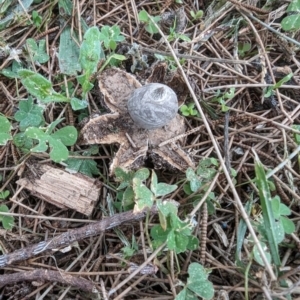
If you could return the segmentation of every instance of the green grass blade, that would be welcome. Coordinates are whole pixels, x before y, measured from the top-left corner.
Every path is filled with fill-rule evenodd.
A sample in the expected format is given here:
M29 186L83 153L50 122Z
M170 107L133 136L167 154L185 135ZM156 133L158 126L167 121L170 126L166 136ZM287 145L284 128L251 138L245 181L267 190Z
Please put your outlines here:
M241 251L244 241L247 228L247 225L243 218L242 220L241 218L238 228L237 233L237 237L236 250L235 259L240 262L240 255ZM251 196L251 200L246 203L245 206L245 210L248 215L250 215L253 202L252 198Z
M259 194L261 203L262 210L264 223L266 231L268 242L273 260L276 266L280 266L281 264L278 249L278 245L276 242L276 229L275 220L271 204L271 195L266 176L263 166L255 152L256 160L255 165L256 183L259 190Z

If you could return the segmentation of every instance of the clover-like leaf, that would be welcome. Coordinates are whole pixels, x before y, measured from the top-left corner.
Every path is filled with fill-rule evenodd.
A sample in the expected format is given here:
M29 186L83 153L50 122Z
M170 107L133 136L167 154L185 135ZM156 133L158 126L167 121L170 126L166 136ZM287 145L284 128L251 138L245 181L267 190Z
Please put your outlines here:
M134 178L137 178L141 180L141 181L145 181L147 178L148 180L148 178L150 174L149 170L146 168L142 168L138 170L134 173Z
M140 211L144 209L146 207L151 207L153 204L154 200L154 196L152 192L145 186L139 178L133 178L133 188L135 195L135 203L136 201L135 211Z
M201 264L195 263L191 263L188 268L188 272L189 276L188 284L193 282L196 281L202 281L207 280L208 276L208 275L205 269Z
M11 230L13 228L14 222L14 218L11 216L5 215L1 215L1 212L5 212L6 213L10 211L6 205L0 205L0 221L2 222L3 228L7 230Z
M42 40L37 44L35 40L31 38L30 38L26 40L26 42L27 48L33 60L38 62L42 64L48 61L49 60L49 56L46 52L46 41L44 40Z
M86 100L82 100L77 98L72 97L74 98L71 98L71 103L70 101L71 106L74 111L83 109L87 107L88 106L88 102Z
M154 225L151 229L150 233L152 238L155 240L162 241L166 241L166 240L171 229L164 230L160 225Z
M171 193L176 190L178 186L176 185L172 185L164 183L158 183L157 188L155 195L157 197L164 196Z
M192 192L196 192L197 191L201 188L202 184L202 181L197 175L193 169L189 167L186 171L186 177L187 179L190 183L190 188Z
M193 251L199 248L199 239L194 236L188 236L188 240L187 249Z
M214 289L212 284L208 279L207 272L202 265L201 265L197 263L191 263L189 266L188 270L189 276L187 284L187 288L192 291L197 295L205 299L212 299L214 295Z
M166 217L171 214L177 215L178 209L177 205L175 205L174 201L165 201L157 200L157 206L160 212Z
M285 233L290 234L294 232L295 232L296 228L295 229L295 225L293 221L286 217L282 216L280 219L280 221L281 223Z
M3 191L1 191L0 194L0 199L5 199L9 196L10 192L7 190Z
M29 100L21 100L19 103L19 111L16 112L14 116L15 120L20 122L19 126L21 131L24 131L26 128L31 126L36 127L40 126L44 124L43 109L43 108L39 106L34 104L32 98L27 99Z
M66 170L71 171L69 172L75 173L79 172L86 175L90 177L93 177L93 175L99 175L100 173L98 168L97 167L97 163L92 159L85 159L83 155L82 159L80 158L69 158L64 162L67 166Z
M264 262L261 257L260 253L256 245L254 245L253 250L253 254L255 261L261 265L261 266L265 266ZM265 257L266 257L268 262L270 263L271 261L271 255L269 251L269 250L264 242L260 242L260 244L262 248L264 251Z
M7 142L12 139L10 132L10 131L12 127L9 121L6 117L0 115L0 145L6 145Z
M49 140L49 144L51 149L49 154L52 161L59 163L62 161L66 160L68 158L69 152L65 145L63 144L61 140L57 140L52 138L50 139Z
M177 254L178 253L186 252L189 241L189 237L185 235L172 230L169 234L167 240L167 245L170 250L174 250Z
M118 166L115 170L115 175L116 179L114 179L118 182L120 182L120 186L116 189L119 190L123 189L126 187L130 185L134 175L135 174L131 171L127 171L119 167Z
M64 145L66 146L70 146L74 145L77 139L78 134L76 128L73 126L66 126L58 130L51 135L51 137L57 140L61 140Z
M18 72L22 67L21 63L14 60L11 66L0 71L0 73L9 78L16 79L14 78L19 78Z
M33 152L43 152L47 150L49 145L51 149L50 152L50 158L55 162L60 162L67 159L69 154L68 150L65 146L72 146L76 142L77 136L77 130L72 126L67 126L63 128L52 134L45 133L44 131L38 128L32 127L27 128L25 132L26 136L33 139L38 140L39 144L30 150Z

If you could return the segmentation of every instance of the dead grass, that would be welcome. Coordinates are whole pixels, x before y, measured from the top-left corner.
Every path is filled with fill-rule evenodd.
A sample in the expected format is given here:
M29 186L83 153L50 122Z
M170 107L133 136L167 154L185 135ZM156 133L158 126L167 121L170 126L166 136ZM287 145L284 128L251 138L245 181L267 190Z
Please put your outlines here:
M190 262L200 262L211 271L209 278L214 284L216 299L246 299L247 291L250 299L271 299L277 295L279 299L296 299L299 293L298 232L285 238L285 246L280 248L283 272L276 275L276 281L272 282L269 271L252 261L248 276L241 272L235 262L236 234L243 215L242 208L251 197L259 204L254 178L254 148L266 168L272 170L285 160L297 147L293 135L292 124L300 124L299 85L299 53L296 45L279 36L257 21L252 16L280 32L280 18L286 10L286 5L275 4L271 12L259 10L259 1L228 2L220 8L201 1L186 1L183 6L189 22L182 32L191 38L192 42L174 41L170 43L174 52L179 59L185 58L182 68L195 97L188 91L185 103L196 100L206 119L186 117L186 125L190 132L186 135L183 147L196 162L205 157L221 157L222 165L233 168L237 171L235 184L224 171L210 183L209 189L216 194L216 213L208 216L206 204L196 214L197 225L194 231L202 244L198 250L180 254L175 257L174 253L152 253L145 236L145 221L127 223L118 228L131 243L133 234L139 246L139 252L128 261L121 257L120 250L124 245L114 230L100 230L84 239L74 239L68 252L52 251L50 246L45 252L1 269L0 282L5 282L3 277L20 272L33 282L11 281L2 290L3 299L92 299L91 289L95 286L100 291L103 298L120 299L173 299L180 291L179 280L186 282L187 269ZM115 150L114 146L101 145L99 156L94 157L102 174L100 179L104 184L92 215L88 218L71 210L58 208L29 194L25 189L17 185L16 181L30 170L32 163L9 142L5 147L0 147L1 190L9 190L11 194L6 202L15 218L15 226L12 232L0 231L0 241L3 254L15 253L21 249L49 239L58 238L67 231L104 218L107 212L107 199L117 197L113 179L108 175L109 164ZM155 61L153 53L171 53L163 38L149 35L138 21L137 13L144 8L153 16L182 7L170 1L74 1L75 5L72 18L66 20L81 37L78 15L82 17L89 26L119 25L127 41L117 49L121 52L133 43L138 43L151 64ZM36 66L37 71L53 81L55 88L63 85L58 76L60 72L56 54L62 28L57 5L43 2L32 7L42 15L44 22L40 33L34 26L26 25L27 15L0 33L1 42L20 50L28 38L46 38L49 62L41 67ZM296 224L299 219L299 164L295 157L279 169L273 178L276 189L272 194L280 196L282 201L292 209L292 219ZM28 97L20 82L0 76L0 112L9 117L13 116L20 99ZM54 121L61 113L66 119L63 125L78 125L77 115L64 105L50 104L44 113L47 123ZM264 98L263 88L272 85L290 72L294 74L292 80L276 91L273 97ZM181 185L174 198L181 204L180 213L183 219L193 208ZM227 99L226 104L230 109L226 116L220 109L220 104L213 100L219 90L222 95L231 88L235 88L233 99ZM183 179L184 175L177 172L162 172L158 174L162 181L174 184ZM101 98L95 88L89 96L91 113L99 109ZM191 21L190 10L204 9L204 19ZM251 249L245 243L240 258L245 264L249 263ZM30 158L39 163L50 163L47 155L32 154ZM279 278L289 279L291 288L279 288ZM243 54L238 49L238 44L251 43L251 48ZM11 61L4 57L0 58L0 70L10 65ZM226 246L217 233L221 226L221 234L229 240ZM138 265L144 273L131 276ZM130 60L121 67L129 72ZM158 221L154 217L149 220L150 227ZM250 218L255 218L259 211L252 210ZM291 38L299 41L296 33Z

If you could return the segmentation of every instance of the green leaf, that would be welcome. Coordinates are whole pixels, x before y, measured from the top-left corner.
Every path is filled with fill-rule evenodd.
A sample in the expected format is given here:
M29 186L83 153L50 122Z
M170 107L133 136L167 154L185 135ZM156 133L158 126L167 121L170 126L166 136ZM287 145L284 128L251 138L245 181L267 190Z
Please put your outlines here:
M156 27L153 23L158 23L161 19L161 17L160 16L150 17L146 11L144 10L143 10L139 12L138 17L140 21L146 24L145 28L148 33L153 34L158 33L158 31Z
M82 96L83 98L86 97L86 93L91 90L94 86L91 82L89 82L90 77L89 73L85 73L85 74L78 76L77 77L78 82L82 85L82 91L83 89Z
M276 235L275 240L277 244L281 243L284 240L285 234L284 228L282 223L279 219L279 221L275 221L275 229Z
M204 299L206 299L208 300L213 298L214 294L214 289L213 284L209 281L197 281L190 283L187 287L188 289L192 291L196 294Z
M255 261L261 265L261 266L265 266L264 262L261 257L260 253L256 245L254 245L253 250L253 254ZM271 256L269 252L269 250L264 242L260 242L260 244L263 250L268 262L271 263Z
M157 188L155 195L157 197L164 196L171 193L176 190L178 186L176 185L171 185L164 183L158 183Z
M178 37L178 38L182 40L182 41L191 42L191 39L187 36L183 34L179 34Z
M276 232L276 228L275 219L272 208L271 201L271 195L268 183L263 166L256 154L255 168L256 180L257 186L259 190L259 195L263 214L263 218L265 226L268 230L266 232L270 249L275 265L280 266L281 263L276 238L277 233Z
M150 173L148 169L146 168L142 168L138 170L134 173L134 178L137 178L141 180L141 181L145 181L150 175Z
M280 214L281 216L290 215L291 213L291 212L290 208L285 205L286 204L280 203Z
M279 196L275 196L272 200L271 203L274 216L275 219L278 220L279 220L280 216L280 200Z
M108 45L110 49L114 51L116 49L117 45L117 44L114 40L110 40Z
M185 287L180 293L176 295L175 300L186 300L187 298L186 299L187 294L187 290Z
M20 63L15 60L13 60L12 65L11 67L6 68L1 71L0 72L0 73L9 78L16 79L14 78L19 78L18 72L22 67L21 63Z
M199 296L205 299L212 299L214 295L214 289L212 283L206 278L208 278L207 273L203 266L197 263L191 263L189 266L188 270L189 276L186 287L190 290L192 291Z
M88 107L88 102L86 100L82 100L75 98L71 98L71 99L70 103L72 108L74 111L83 109L87 107Z
M55 162L60 162L67 159L69 154L68 150L65 145L72 146L76 142L77 136L77 130L72 126L67 126L63 128L52 134L45 133L45 132L38 128L32 127L26 128L25 135L30 138L37 140L39 142L37 146L31 149L32 152L43 152L47 150L49 145L51 149L50 152L50 158Z
M181 115L188 116L190 115L190 111L188 107L186 105L182 105L180 108L180 112L183 114Z
M77 35L75 31L68 25L66 25L60 35L59 48L58 59L60 72L67 75L74 76L78 74L76 73L81 71L81 66L79 62L79 52L80 52L78 44L79 44ZM59 1L59 10L65 8L61 7L64 5L63 1Z
M63 118L59 119L57 119L53 121L53 122L49 124L46 130L46 134L50 134L54 132L56 126L62 122L63 120Z
M121 182L120 186L116 189L118 190L123 189L129 185L130 183L130 179L129 175L127 178L127 176L121 177L120 172L121 174L120 170L124 171L120 168L116 168L115 171L116 181ZM124 172L126 175L128 174ZM119 171L116 170L118 169Z
M2 215L1 216L1 212L5 212L6 213L10 211L6 205L1 205L0 208L0 221L2 222L3 228L7 230L11 230L13 228L14 224L14 218L12 216Z
M198 238L197 238L194 236L188 236L188 240L187 249L193 251L197 249L199 249L199 242Z
M135 203L136 201L135 211L140 211L144 209L146 207L152 207L154 201L154 197L152 192L145 186L139 178L133 178L133 188L135 195Z
M12 127L9 121L6 117L0 115L0 145L6 145L7 142L12 139L10 132L12 128Z
M66 97L63 95L53 91L54 92L52 92L43 99L44 104L45 103L56 102L67 102L67 103L71 101Z
M295 232L296 229L295 226L294 222L289 219L286 217L282 216L280 219L280 221L284 230L285 233L290 234L294 232Z
M186 177L189 182L190 180L190 188L192 192L195 192L199 190L202 185L202 182L196 174L194 170L193 169L189 167L186 171Z
M135 196L134 193L133 188L130 186L128 186L125 190L123 194L122 201L122 207L126 210L133 207L134 201L135 198L133 197Z
M138 15L139 21L143 22L145 23L149 21L149 17L147 12L145 10L141 10L143 11L140 11Z
M9 196L10 192L7 190L3 191L1 191L0 194L0 199L5 199Z
M20 76L21 80L22 83L28 92L40 100L44 100L47 96L52 94L55 91L52 89L52 85L51 82L41 75L32 71L26 69L22 69L18 71L18 75Z
M133 177L133 172L128 172L119 167L118 166L115 170L115 174L116 180L117 182L121 182L120 186L116 189L119 190L120 190L126 187L130 184Z
M296 133L293 133L295 141L299 146L300 144L300 135ZM291 126L293 127L292 128L298 131L300 131L300 126L299 124L295 124Z
M51 149L49 154L52 161L59 163L62 161L66 160L68 158L69 152L68 150L62 142L63 141L52 139L48 141Z
M173 201L166 201L157 200L157 206L160 212L166 217L171 214L177 215L178 209L176 205L175 205Z
M188 248L189 240L190 237L185 235L176 233L175 236L175 247L174 249L177 254L185 252Z
M274 88L278 88L280 87L285 83L289 81L291 81L289 80L293 77L293 73L291 73L289 74L284 77L279 81L275 84L273 88L276 89Z
M23 152L28 153L33 146L34 146L33 141L32 139L27 137L25 134L25 132L20 132L15 135L14 134L13 141L14 145L18 148Z
M76 128L73 126L65 126L57 131L51 135L51 137L57 140L59 140L66 146L70 146L74 145L77 139L77 135L78 135Z
M15 120L20 122L19 126L21 131L24 131L26 128L31 126L36 127L44 125L45 121L43 115L43 108L38 106L34 104L32 98L27 99L29 100L21 100L19 103L19 111L16 112L14 116Z
M232 99L234 97L235 93L235 88L230 88L228 93L227 91L224 96L226 100L227 99Z
M45 40L41 40L38 45L35 40L31 38L30 38L26 40L26 45L29 52L33 60L39 62L41 65L49 60L49 56L46 52L46 42Z
M168 227L165 231L160 225L154 225L151 229L150 233L151 237L155 240L162 241L162 242L166 241L167 238L170 231L171 231Z
M203 281L207 280L208 276L206 271L204 267L198 263L191 263L188 268L189 277L188 284L190 281L190 283L194 281Z
M32 18L33 22L36 27L40 27L42 22L42 18L38 13L37 11L33 10L32 13Z
M81 65L84 70L88 75L88 77L95 72L96 72L98 63L100 59L101 51L101 47L99 37L100 37L100 33L98 27L94 26L94 27L89 28L84 35L82 44L80 48L80 53L79 60Z
M300 14L298 13L291 15L286 17L282 19L281 24L282 29L286 31L295 31L300 29Z
M156 195L158 183L158 179L156 174L154 170L152 170L151 183L150 187L151 191L155 194L153 195Z
M93 175L99 175L100 173L97 167L97 163L92 159L85 159L83 155L83 158L69 158L64 162L67 166L67 168L66 168L68 171L71 170L73 174L75 171L75 173L79 172L86 175L90 177L93 177Z
M235 259L236 261L240 261L240 255L243 245L245 238L246 231L247 229L247 225L244 219L242 218L239 223L237 233L237 237L236 248ZM251 210L253 204L252 195L251 196L250 200L246 202L245 207L245 212L246 212L248 216L250 216Z

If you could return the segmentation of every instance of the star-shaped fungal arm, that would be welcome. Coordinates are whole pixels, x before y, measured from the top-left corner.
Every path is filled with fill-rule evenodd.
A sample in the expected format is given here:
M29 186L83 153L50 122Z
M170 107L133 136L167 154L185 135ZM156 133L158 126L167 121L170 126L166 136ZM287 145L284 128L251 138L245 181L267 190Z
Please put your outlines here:
M160 168L167 168L171 167L184 171L189 166L193 166L193 162L177 142L177 144L173 143L159 147L159 144L166 140L171 139L185 132L184 120L179 114L165 126L154 130L147 130L138 128L129 115L127 108L127 100L136 88L140 87L140 83L131 75L119 69L114 68L103 72L99 79L99 86L104 96L104 100L106 104L113 112L106 114L91 119L85 124L80 133L79 139L79 143L83 145L92 144L119 144L120 146L111 163L110 168L110 173L113 174L116 167L121 167L127 169L136 169L142 166L147 157L152 158L155 167Z

